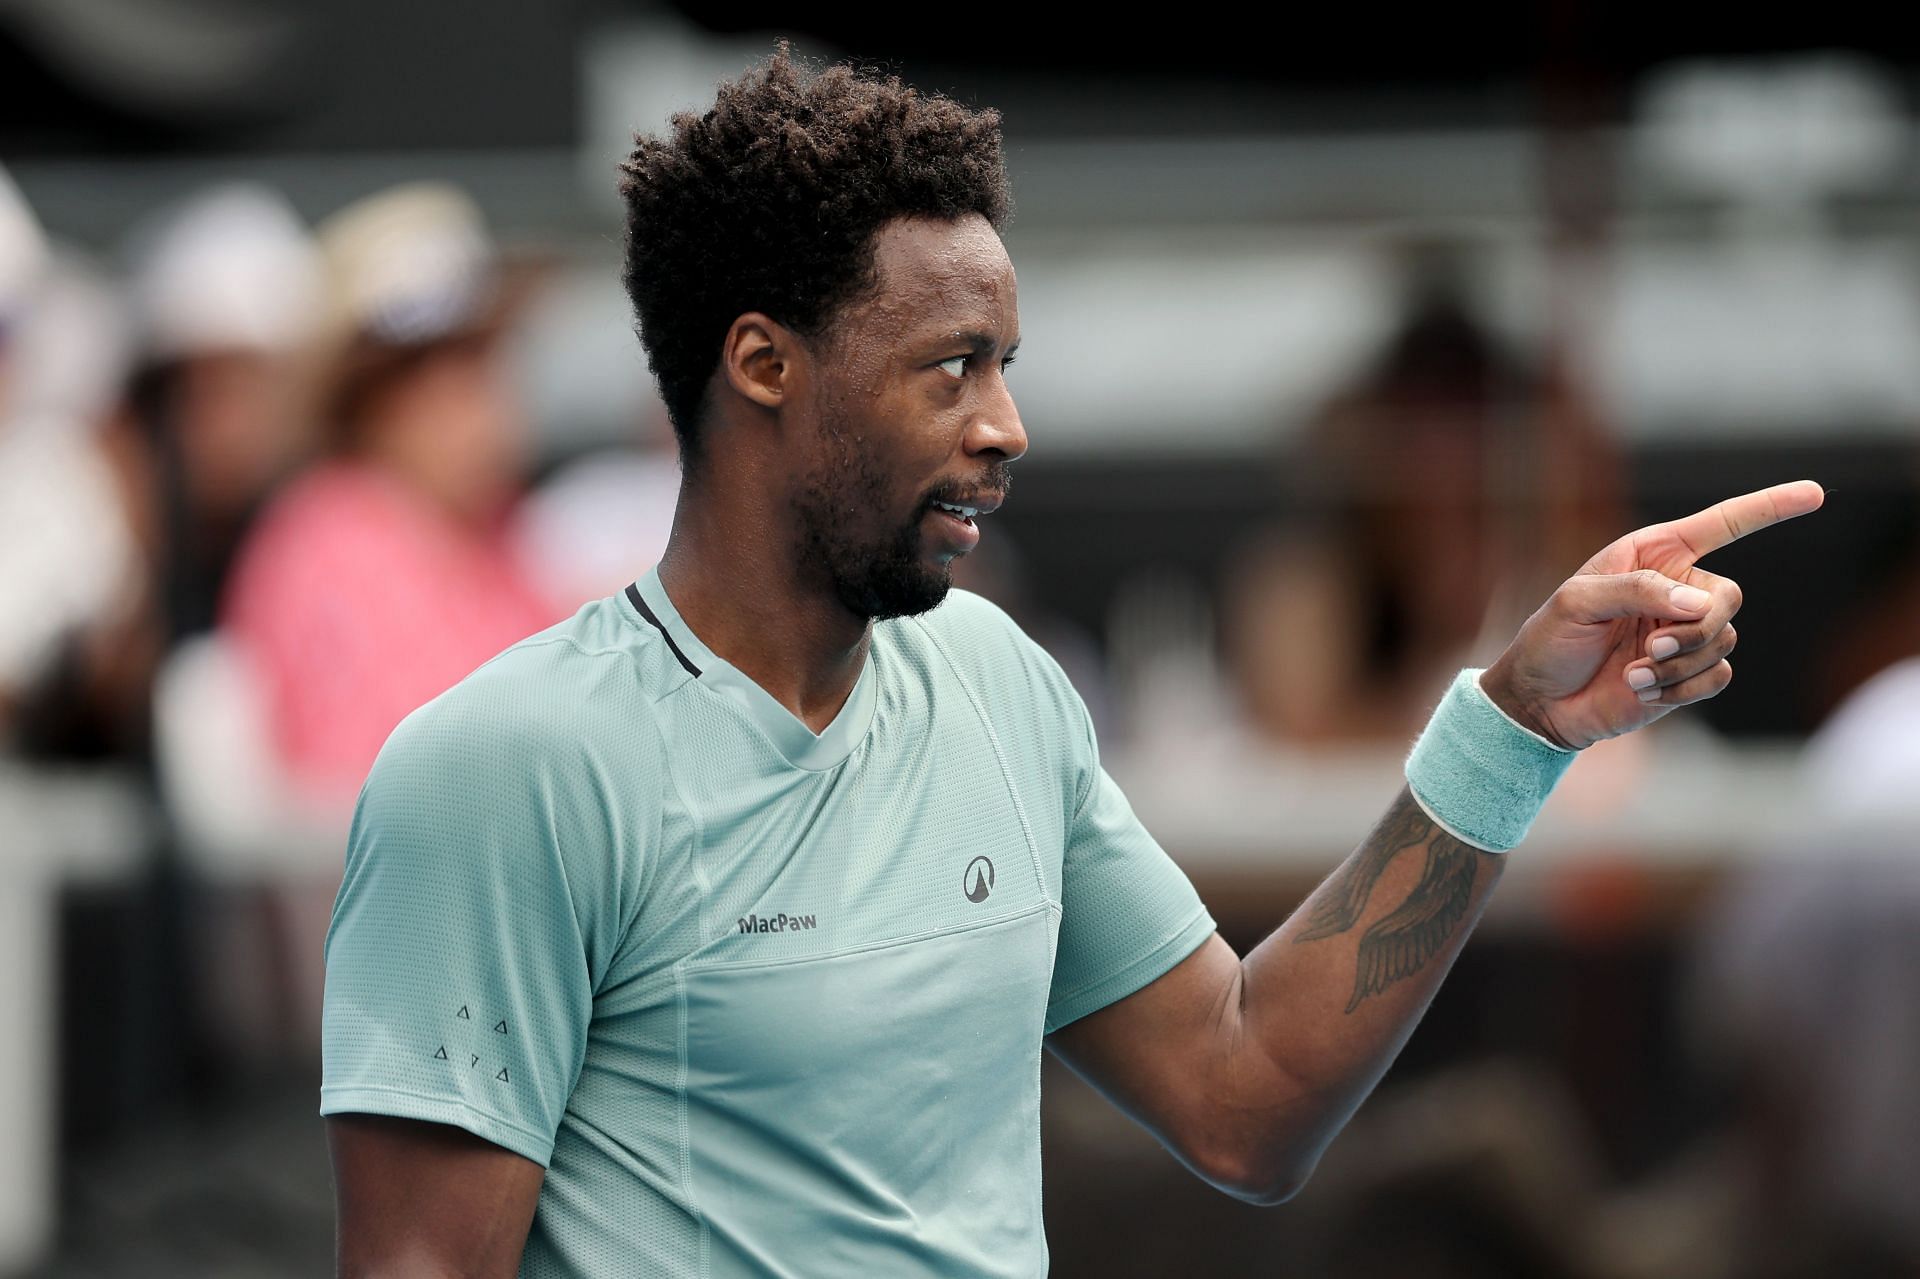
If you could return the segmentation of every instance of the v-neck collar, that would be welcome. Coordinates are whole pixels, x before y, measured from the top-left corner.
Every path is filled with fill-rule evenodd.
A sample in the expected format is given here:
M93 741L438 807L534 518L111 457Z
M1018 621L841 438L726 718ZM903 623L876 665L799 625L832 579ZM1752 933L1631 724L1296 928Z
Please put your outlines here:
M818 735L752 679L713 652L685 623L660 581L656 565L621 594L622 604L637 624L655 628L662 634L679 663L706 689L733 702L793 766L810 771L823 771L841 764L865 736L873 719L875 704L874 657L871 644L854 687L833 721Z

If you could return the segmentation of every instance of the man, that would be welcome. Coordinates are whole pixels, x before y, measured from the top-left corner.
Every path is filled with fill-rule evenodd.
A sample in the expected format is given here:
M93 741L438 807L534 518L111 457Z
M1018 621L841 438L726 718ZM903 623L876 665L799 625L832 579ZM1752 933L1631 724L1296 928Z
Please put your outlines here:
M640 582L503 654L397 729L363 790L329 944L324 1099L337 1175L343 1275L1036 1275L1047 1268L1039 1193L1038 1056L1045 1042L1211 1183L1253 1202L1284 1200L1394 1057L1476 919L1502 863L1435 823L1423 802L1488 849L1515 843L1571 751L1724 689L1738 590L1691 561L1730 538L1820 504L1817 485L1785 485L1616 542L1555 594L1483 680L1458 683L1408 767L1421 803L1404 790L1354 856L1270 939L1241 960L1099 766L1085 712L1055 665L983 600L946 590L951 562L972 548L1028 442L1003 375L1019 340L1015 276L996 232L1008 206L996 117L840 67L808 76L782 53L635 150L626 167L630 295L682 448L686 476L668 553Z

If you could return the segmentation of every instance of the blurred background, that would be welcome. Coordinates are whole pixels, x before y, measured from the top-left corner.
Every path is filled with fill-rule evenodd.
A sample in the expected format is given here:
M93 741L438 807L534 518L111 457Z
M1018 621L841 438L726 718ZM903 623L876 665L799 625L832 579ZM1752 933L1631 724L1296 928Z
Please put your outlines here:
M496 650L637 577L665 545L678 471L621 290L615 166L631 143L790 36L806 55L863 58L1005 116L1025 346L1012 380L1033 443L1015 494L964 573L1057 654L1096 713L1107 763L1241 949L1255 943L1353 845L1394 792L1402 752L1457 666L1488 661L1545 593L1618 532L1763 484L1807 475L1833 490L1825 511L1713 558L1747 588L1736 684L1725 698L1593 751L1565 781L1402 1061L1291 1206L1247 1209L1205 1189L1062 1070L1047 1074L1048 1214L1057 1275L1783 1276L1920 1274L1920 131L1920 45L1895 8L1838 5L1768 17L1560 0L1393 12L1364 7L1101 15L845 7L796 27L783 6L485 0L9 0L0 31L0 1273L52 1276L265 1276L329 1274L332 1208L316 1089L320 947L356 786L391 725Z

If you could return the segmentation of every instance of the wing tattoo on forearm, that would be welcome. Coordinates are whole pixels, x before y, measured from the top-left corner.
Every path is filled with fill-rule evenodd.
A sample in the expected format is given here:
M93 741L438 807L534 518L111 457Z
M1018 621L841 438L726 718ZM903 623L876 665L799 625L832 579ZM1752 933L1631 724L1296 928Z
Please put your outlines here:
M1358 948L1355 990L1345 1011L1351 1013L1365 998L1384 991L1388 986L1420 971L1444 946L1469 910L1475 877L1473 851L1443 832L1438 832L1428 850L1427 862L1418 886L1401 906L1372 925L1363 935Z
M1426 860L1420 880L1402 904L1367 928L1358 945L1355 988L1345 1011L1351 1014L1365 999L1420 971L1438 954L1470 910L1477 869L1474 850L1435 825L1413 799L1404 793L1360 850L1324 885L1295 944L1325 939L1352 930L1389 865L1401 852L1425 844Z
M1324 890L1311 909L1304 931L1294 939L1297 944L1327 938L1350 930L1357 923L1375 886L1398 854L1425 841L1435 828L1418 805L1405 796L1383 817L1357 855L1344 863L1324 885Z

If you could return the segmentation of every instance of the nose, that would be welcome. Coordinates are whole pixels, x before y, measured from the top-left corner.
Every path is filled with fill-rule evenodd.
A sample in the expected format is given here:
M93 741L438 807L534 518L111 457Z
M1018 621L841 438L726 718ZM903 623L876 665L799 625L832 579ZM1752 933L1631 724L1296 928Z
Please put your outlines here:
M1003 461L1010 462L1019 459L1028 449L1028 439L1017 408L1003 380L996 378L997 392L982 407L969 427L966 450L973 455L997 453Z

